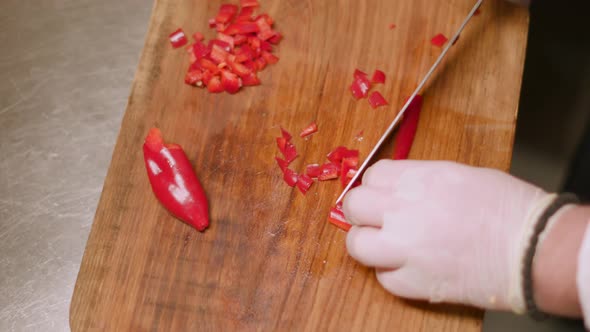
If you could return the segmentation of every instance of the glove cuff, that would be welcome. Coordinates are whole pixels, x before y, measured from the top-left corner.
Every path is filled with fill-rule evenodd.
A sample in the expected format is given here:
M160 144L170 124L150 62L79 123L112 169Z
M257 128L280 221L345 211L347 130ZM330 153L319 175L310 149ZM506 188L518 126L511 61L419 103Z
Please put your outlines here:
M526 312L535 319L540 319L548 316L541 312L536 305L533 292L534 288L532 276L532 268L536 250L546 228L552 216L564 206L568 204L578 203L578 199L574 194L564 193L559 195L555 194L548 195L539 201L536 207L529 215L525 223L520 253L519 268L514 270L515 277L511 278L511 291L510 302L513 310L518 313L522 313Z

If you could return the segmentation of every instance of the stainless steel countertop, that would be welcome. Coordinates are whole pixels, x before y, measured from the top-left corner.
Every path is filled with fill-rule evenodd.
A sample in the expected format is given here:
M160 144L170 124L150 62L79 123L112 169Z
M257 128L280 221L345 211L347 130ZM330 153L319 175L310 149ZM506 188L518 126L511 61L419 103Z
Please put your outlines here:
M151 1L127 0L52 0L42 1L20 0L2 0L0 4L0 274L0 331L69 331L69 305L83 252L107 170L146 32L152 5Z

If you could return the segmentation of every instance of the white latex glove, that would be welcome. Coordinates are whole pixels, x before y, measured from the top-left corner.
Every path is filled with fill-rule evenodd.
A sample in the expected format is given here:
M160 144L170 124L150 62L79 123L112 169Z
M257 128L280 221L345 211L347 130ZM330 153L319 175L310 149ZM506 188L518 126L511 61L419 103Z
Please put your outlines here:
M362 185L349 192L344 200L343 209L347 218L353 225L347 236L347 247L351 256L365 265L376 267L377 278L384 288L396 295L408 298L441 302L460 303L485 308L523 312L525 307L521 289L521 263L533 225L554 196L504 173L495 170L471 167L449 162L427 161L397 161L385 160L377 163L364 174Z

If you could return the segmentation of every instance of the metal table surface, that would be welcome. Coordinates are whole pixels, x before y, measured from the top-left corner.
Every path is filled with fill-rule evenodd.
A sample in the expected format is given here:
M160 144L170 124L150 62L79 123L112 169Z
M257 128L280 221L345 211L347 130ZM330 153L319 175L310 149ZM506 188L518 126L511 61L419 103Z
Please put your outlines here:
M42 1L20 0L2 0L0 4L0 157L0 331L69 331L68 314L74 283L107 170L146 32L152 5L151 1L128 0L122 1L54 0Z

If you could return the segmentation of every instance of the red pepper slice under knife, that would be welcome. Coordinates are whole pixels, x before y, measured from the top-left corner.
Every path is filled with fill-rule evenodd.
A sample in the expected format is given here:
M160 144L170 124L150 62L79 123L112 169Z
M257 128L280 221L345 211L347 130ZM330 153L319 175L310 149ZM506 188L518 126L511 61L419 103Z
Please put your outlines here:
M145 140L143 147L145 164L152 189L157 198L172 215L200 231L204 231L209 226L208 202L204 191L182 147L176 144L165 144L161 136L160 129L152 128Z
M423 98L421 95L416 95L410 104L400 124L394 147L393 160L400 160L407 159L412 147L418 124Z

